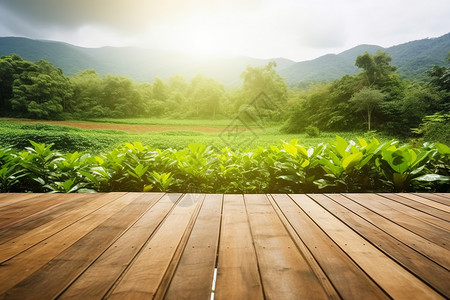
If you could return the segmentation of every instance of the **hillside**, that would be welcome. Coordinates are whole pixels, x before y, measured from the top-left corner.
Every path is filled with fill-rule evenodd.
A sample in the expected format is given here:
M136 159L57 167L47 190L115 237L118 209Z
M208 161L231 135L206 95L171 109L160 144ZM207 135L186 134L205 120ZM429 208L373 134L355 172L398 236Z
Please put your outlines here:
M117 48L113 47L93 48L84 48L60 42L36 40L14 37L0 37L0 56L9 55L15 53L27 60L34 61L45 59L62 69L69 76L86 69L95 69L100 75L111 74L119 74L127 76L139 81L153 81L155 77L167 78L176 74L180 74L190 78L199 73L212 77L228 85L235 85L239 84L241 73L247 65L259 66L273 60L277 61L277 71L284 77L289 84L293 84L304 81L330 81L341 77L346 74L354 74L360 71L354 65L356 57L364 52L375 53L379 50L387 51L393 58L392 64L397 66L401 74L408 78L423 78L424 72L434 65L441 65L445 63L445 58L450 48L450 33L438 38L430 38L406 43L388 48L372 45L360 45L338 54L328 54L309 61L296 62L282 58L278 58L265 60L247 57L233 57L217 59L203 60L178 53L136 48Z
M435 65L444 65L446 56L450 49L450 33L440 37L420 40L410 42L387 48L373 45L360 45L338 54L329 54L310 61L299 62L291 66L280 71L280 74L285 77L290 84L306 80L321 81L333 80L341 77L346 74L357 74L360 70L353 65L357 56L367 51L372 54L380 50L387 52L393 58L392 64L398 67L398 70L404 77L412 79L421 79L425 76L424 72Z

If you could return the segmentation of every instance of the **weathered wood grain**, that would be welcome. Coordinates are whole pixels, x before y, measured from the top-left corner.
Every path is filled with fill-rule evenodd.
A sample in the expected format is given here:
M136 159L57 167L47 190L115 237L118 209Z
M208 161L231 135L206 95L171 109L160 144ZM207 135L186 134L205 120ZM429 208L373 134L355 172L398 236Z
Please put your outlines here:
M319 194L303 195L274 194L234 195L228 194L101 193L93 194L0 194L0 299L210 299L213 283L213 275L217 269L214 294L215 299L448 299L450 295L450 205L450 194L443 193L425 194Z

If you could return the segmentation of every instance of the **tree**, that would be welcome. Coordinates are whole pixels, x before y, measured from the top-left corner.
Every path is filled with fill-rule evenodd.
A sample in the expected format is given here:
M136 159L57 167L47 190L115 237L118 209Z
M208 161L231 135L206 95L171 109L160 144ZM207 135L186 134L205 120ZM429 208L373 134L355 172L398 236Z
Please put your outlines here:
M69 80L63 73L61 69L56 68L46 60L41 60L36 63L31 63L27 69L17 75L13 83L13 96L11 99L11 104L12 110L24 117L43 119L55 119L60 118L67 100L71 98L73 90Z
M110 110L111 117L135 117L141 115L144 110L144 106L139 93L138 93L133 81L128 77L116 75L108 75L103 79L102 86L102 105Z
M67 106L67 111L75 118L98 117L102 117L106 116L105 111L100 101L102 93L102 80L95 70L89 69L76 74L70 78L74 91L72 99L69 102Z
M191 90L190 97L191 98L189 102L194 110L193 112L196 117L204 116L202 117L211 117L214 119L219 111L221 103L224 97L225 91L224 87L218 82L212 78L208 78L200 74L191 80L191 84L190 89Z
M385 96L381 91L375 89L364 87L357 93L356 93L351 97L350 102L353 106L356 111L363 111L367 112L367 116L368 128L369 132L371 129L371 123L372 113L377 106L384 100Z
M284 78L277 74L275 68L277 63L273 62L269 62L267 65L260 67L247 66L246 70L242 72L241 77L243 80L243 90L245 97L244 103L237 103L238 108L243 104L248 104L255 100L261 93L265 94L272 104L272 110L280 109L284 107L287 101L288 91L287 85Z
M440 66L436 65L432 68L433 69L426 72L429 77L431 77L431 81L430 83L438 89L438 90L446 92L450 92L450 68L444 66ZM450 50L446 58L447 62L450 62Z
M370 53L366 52L356 58L355 65L360 68L364 69L364 73L366 81L366 85L370 87L375 86L382 86L385 80L389 80L389 76L397 69L395 66L391 66L390 63L392 61L392 57L387 54L388 53L382 51L378 51L375 55L371 55Z
M156 77L154 82L152 86L153 90L153 97L155 100L162 101L166 101L168 97L168 89L167 85L161 78L157 77Z
M13 55L0 57L0 112L4 113L10 110L10 100L13 95L12 87L14 80L14 76L20 72L20 65L23 65L25 61L21 60L23 59L14 53Z

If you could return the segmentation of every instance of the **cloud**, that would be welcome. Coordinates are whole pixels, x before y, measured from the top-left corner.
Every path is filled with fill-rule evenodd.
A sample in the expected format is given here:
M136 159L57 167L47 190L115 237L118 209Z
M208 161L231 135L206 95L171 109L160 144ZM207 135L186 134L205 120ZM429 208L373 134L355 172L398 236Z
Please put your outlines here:
M92 47L109 45L114 46L135 46L198 52L202 54L215 52L220 54L243 55L265 58L284 56L295 60L312 59L327 53L336 53L363 43L378 44L385 47L415 39L438 36L447 33L450 27L450 7L447 0L377 0L246 0L100 0L0 0L0 36L11 35L24 36L32 38L60 40L78 45Z
M173 20L181 18L194 12L205 10L213 13L223 9L249 9L258 5L259 1L245 1L244 4L236 0L232 1L184 0L168 0L164 1L154 0L119 0L115 1L107 0L75 0L71 1L51 0L30 1L28 0L16 0L12 1L2 0L0 4L14 14L21 17L25 20L44 26L51 26L54 24L64 27L79 27L86 23L91 24L96 24L113 27L126 32L135 32L145 28L147 23L162 20Z

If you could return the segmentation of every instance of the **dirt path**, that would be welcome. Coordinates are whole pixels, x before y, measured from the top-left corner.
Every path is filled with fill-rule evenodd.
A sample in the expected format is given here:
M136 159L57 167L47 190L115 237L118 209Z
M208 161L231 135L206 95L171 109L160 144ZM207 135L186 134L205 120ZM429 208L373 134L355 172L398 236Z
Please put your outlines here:
M44 123L58 125L62 125L80 128L83 129L102 129L119 130L129 132L136 132L140 133L147 132L175 131L179 131L183 130L188 131L195 131L208 133L221 132L226 129L223 127L216 127L194 126L186 126L164 125L146 125L124 124L103 123L87 122L54 121L42 120L23 120L8 118L0 118L0 120L6 120L15 122L26 123Z

